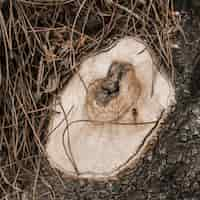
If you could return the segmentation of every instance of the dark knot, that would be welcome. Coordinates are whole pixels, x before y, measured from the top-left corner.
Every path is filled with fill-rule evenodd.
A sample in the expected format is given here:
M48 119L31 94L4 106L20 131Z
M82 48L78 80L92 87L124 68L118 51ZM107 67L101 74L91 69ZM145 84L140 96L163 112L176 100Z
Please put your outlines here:
M121 81L123 76L125 75L128 70L126 67L127 63L113 62L110 67L108 72L105 78L102 83L96 91L96 102L102 106L106 106L112 99L117 97L119 95L120 91L120 81Z

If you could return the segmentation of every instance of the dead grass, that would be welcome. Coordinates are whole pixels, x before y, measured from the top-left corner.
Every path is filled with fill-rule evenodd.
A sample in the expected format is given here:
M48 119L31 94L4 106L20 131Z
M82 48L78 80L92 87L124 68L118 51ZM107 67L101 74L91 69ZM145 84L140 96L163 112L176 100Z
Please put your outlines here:
M102 0L98 1L92 0L31 0L8 0L5 4L1 5L0 16L0 128L0 195L1 199L29 199L25 191L28 185L32 185L30 190L32 194L33 199L42 199L42 196L37 196L38 190L43 191L38 185L39 181L43 188L48 188L49 194L49 199L56 199L56 193L55 189L41 173L43 164L47 165L44 154L44 147L47 136L47 131L48 121L52 110L49 106L50 99L67 83L70 78L78 69L80 62L86 57L108 46L117 39L126 35L137 36L145 40L155 51L159 56L167 71L174 77L171 49L171 41L178 26L177 19L173 14L173 5L169 6L170 2L161 0L147 1L143 0L130 1L120 0L116 1ZM56 171L52 170L52 177L65 187L62 179ZM45 192L39 193L45 196Z

